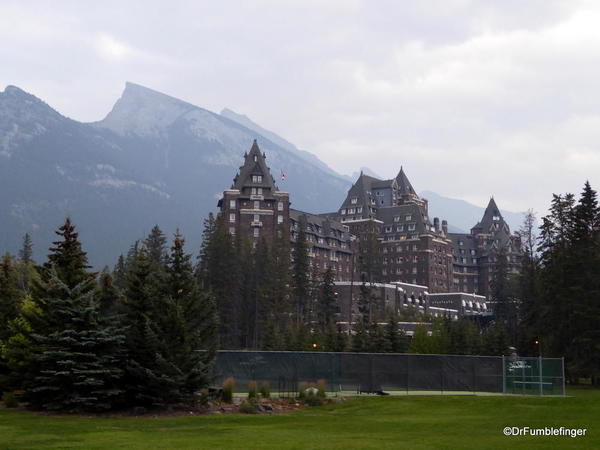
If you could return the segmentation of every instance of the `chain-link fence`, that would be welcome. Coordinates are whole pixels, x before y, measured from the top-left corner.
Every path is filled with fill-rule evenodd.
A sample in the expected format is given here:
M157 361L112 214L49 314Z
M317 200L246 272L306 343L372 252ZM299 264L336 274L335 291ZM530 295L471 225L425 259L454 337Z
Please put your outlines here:
M543 359L542 367L543 377L534 369L523 373L524 367L533 367L532 360L539 362L537 358L511 358L480 356L365 353L237 351L236 351L218 351L213 371L215 384L219 385L225 378L232 377L236 380L236 391L245 392L249 381L269 382L273 391L283 395L293 395L301 382L313 383L324 379L328 392L345 394L362 393L385 393L392 394L433 393L448 394L471 393L564 394L561 359Z
M512 394L547 395L565 395L564 363L563 358L507 357L504 360L504 368L505 378L504 392Z

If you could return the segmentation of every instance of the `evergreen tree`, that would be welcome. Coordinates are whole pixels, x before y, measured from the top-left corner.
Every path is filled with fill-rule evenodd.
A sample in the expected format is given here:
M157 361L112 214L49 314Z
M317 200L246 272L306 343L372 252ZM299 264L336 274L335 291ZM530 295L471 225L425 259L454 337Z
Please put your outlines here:
M27 391L26 396L32 407L44 409L71 412L107 410L118 404L122 391L119 386L122 373L121 366L124 336L118 327L108 324L102 320L95 295L95 281L89 277L72 288L60 280L55 270L51 267L46 287L46 294L43 300L47 307L46 312L52 316L49 322L62 324L60 328L50 332L39 330L31 335L36 346L36 374L33 385Z
M239 348L241 340L241 317L244 313L243 308L248 308L249 295L242 301L242 294L241 286L246 286L250 283L253 270L251 255L251 247L237 235L235 243L226 227L222 217L215 218L210 214L204 225L203 240L200 252L200 261L197 268L197 273L202 289L210 292L215 301L219 320L219 348ZM245 320L246 325L249 320Z
M161 308L164 313L161 325L161 335L165 343L165 359L176 368L176 388L179 394L177 399L169 399L188 403L193 401L195 392L208 385L211 366L215 354L217 339L217 315L213 299L199 288L191 262L191 255L184 253L184 238L177 231L170 253L166 270L167 279L164 303Z
M395 314L391 314L389 318L388 322L385 327L385 336L389 344L389 351L395 353L402 353L406 352L407 345L405 336L404 331L399 329L398 324L397 318Z
M47 273L50 268L54 267L58 277L67 287L72 288L94 275L87 273L88 266L86 253L82 250L75 227L71 222L70 217L67 217L64 224L54 233L62 237L62 240L53 242L54 247L49 248L48 261L43 265L46 270L45 280L49 279Z
M33 252L32 250L33 246L31 238L28 232L23 237L23 242L21 250L19 252L19 258L21 262L26 264L33 263Z
M334 272L329 266L324 273L321 286L318 308L320 330L325 331L331 324L335 324L335 316L337 304L337 295L335 291L335 283Z
M305 321L308 312L307 303L309 296L309 288L310 284L309 273L309 263L308 248L304 226L301 223L295 237L293 244L292 278L293 284L293 293L296 321L296 325L299 326Z
M158 225L154 225L150 233L144 241L144 246L146 250L148 260L154 268L160 271L164 269L167 257L166 250L166 244L167 240L164 234Z
M0 265L0 343L5 342L10 337L11 333L9 329L9 323L16 318L19 312L20 303L24 294L19 288L18 283L19 279L17 270L14 259L8 252L2 258Z
M118 259L117 263L114 268L113 273L114 284L119 290L123 290L125 286L125 282L127 274L127 266L126 262L125 257L121 254Z
M354 333L352 336L351 348L352 352L369 352L371 345L370 336L366 328L365 323L361 320L359 320L354 323Z
M160 311L156 302L162 296L161 287L153 276L152 266L147 256L145 249L140 249L129 271L125 291L125 313L127 357L125 380L128 404L139 406L151 406L174 402L179 399L178 383L176 379L179 374L176 367L165 359L166 343L161 337L161 330L156 317L164 315L164 311Z
M390 342L386 337L384 328L380 325L376 323L372 323L370 327L369 333L371 337L370 342L370 351L377 353L387 353L391 351L391 346Z

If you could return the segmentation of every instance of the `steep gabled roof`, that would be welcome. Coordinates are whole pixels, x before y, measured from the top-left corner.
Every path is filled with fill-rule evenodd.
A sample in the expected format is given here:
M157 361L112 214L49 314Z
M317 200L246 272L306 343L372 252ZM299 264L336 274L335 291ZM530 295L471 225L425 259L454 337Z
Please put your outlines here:
M473 234L483 233L490 234L494 234L500 230L509 231L508 225L504 220L498 207L493 197L491 197L482 218L472 229Z
M413 195L417 195L406 175L403 170L402 165L398 174L395 179L396 179L397 187L398 190L401 195L406 195L408 194Z
M234 179L233 189L241 190L245 187L258 187L270 189L273 192L279 189L278 188L274 180L266 163L266 156L261 152L256 140L255 139L249 153L244 155L245 161L238 174ZM252 181L254 175L262 175L262 181L257 183Z

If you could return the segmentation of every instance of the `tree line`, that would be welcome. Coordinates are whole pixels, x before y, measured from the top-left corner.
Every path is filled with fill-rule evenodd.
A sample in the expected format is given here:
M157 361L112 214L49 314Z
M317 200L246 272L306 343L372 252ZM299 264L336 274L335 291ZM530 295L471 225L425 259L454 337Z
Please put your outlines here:
M107 268L100 273L91 272L73 224L69 218L56 232L58 236L44 264L36 265L31 258L31 240L27 234L18 259L6 253L0 266L0 391L21 391L24 399L32 408L72 412L107 410L132 406L145 407L193 403L197 390L209 384L210 369L217 343L217 319L214 299L198 284L190 254L185 253L183 237L177 233L169 249L162 233L156 226L145 241L133 246L126 258L121 258L113 274Z

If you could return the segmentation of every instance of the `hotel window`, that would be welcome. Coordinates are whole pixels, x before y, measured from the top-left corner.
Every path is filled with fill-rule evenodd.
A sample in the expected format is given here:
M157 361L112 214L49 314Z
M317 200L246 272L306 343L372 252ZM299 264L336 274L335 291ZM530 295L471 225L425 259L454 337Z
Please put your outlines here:
M260 209L260 201L254 201L254 209Z
M230 227L229 229L229 233L232 235L235 235L235 227Z
M397 227L397 231L400 232L404 231L404 226L402 225L398 225Z
M230 213L229 217L229 221L231 222L235 222L236 220L236 214L234 213Z
M353 214L355 213L355 209L354 208L350 208L349 210L348 208L348 214Z
M254 237L259 237L259 228L254 228L254 229L253 233Z
M252 182L257 183L263 182L262 181L262 175L253 175L252 178Z
M262 195L262 188L257 188L257 193L258 195Z
M362 207L357 207L356 210L357 213L362 213Z
M413 223L409 224L408 225L408 229L409 231L413 231L415 230L415 226L417 226Z
M354 197L352 198L351 199L351 204L357 204L357 200L359 200L355 197Z
M345 215L346 213L346 209L341 209L341 215Z
M229 205L230 205L230 209L235 209L236 207L236 200L230 200Z
M400 220L400 216L394 216L394 222L399 222Z
M259 222L260 219L259 218L260 216L258 214L254 214L253 217L253 221L255 222Z
M282 224L283 222L283 217L282 215L278 215L277 218L277 222L278 224Z
M406 215L405 217L405 221L409 221L412 220L412 216L410 215Z
M390 226L386 226L385 228L385 232L387 233L392 232L392 227Z

